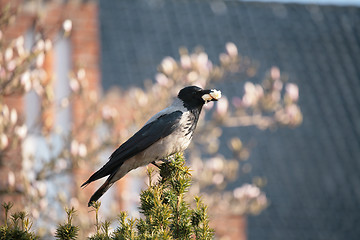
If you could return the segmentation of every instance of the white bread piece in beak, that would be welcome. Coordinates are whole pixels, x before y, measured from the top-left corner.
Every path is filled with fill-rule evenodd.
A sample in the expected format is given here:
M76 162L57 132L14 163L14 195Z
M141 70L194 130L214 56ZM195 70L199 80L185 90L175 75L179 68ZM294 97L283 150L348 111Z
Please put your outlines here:
M210 95L213 99L217 100L221 98L221 91L214 89L212 89L210 93Z
M213 88L209 94L204 94L202 97L205 102L208 102L212 100L217 100L221 98L221 91L214 89Z

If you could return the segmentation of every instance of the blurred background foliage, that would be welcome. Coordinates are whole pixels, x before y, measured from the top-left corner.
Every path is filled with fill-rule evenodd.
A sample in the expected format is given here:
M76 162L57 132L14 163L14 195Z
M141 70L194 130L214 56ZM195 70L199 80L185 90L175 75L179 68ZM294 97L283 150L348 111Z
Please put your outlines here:
M16 22L17 14L23 9L10 3L1 7L0 29L0 161L3 167L10 164L15 153L18 157L22 151L21 165L15 169L8 167L7 184L3 185L0 193L2 198L16 192L25 196L24 206L34 220L40 219L38 227L40 236L49 234L48 223L55 225L59 218L59 211L50 209L61 209L65 206L72 205L76 207L85 203L72 188L78 188L71 176L76 170L92 166L100 166L100 159L107 158L106 154L131 136L150 116L168 105L182 87L189 85L196 85L205 88L216 88L219 83L225 83L227 76L237 77L239 81L245 81L243 94L230 99L224 96L216 104L210 103L205 106L192 143L187 152L188 164L192 170L193 180L189 196L202 195L211 212L230 212L241 215L260 213L270 203L261 189L267 182L260 177L233 189L227 187L228 183L236 181L240 168L246 173L251 171L251 165L247 163L252 148L251 144L242 142L241 137L234 137L227 143L228 151L232 151L232 158L226 158L219 150L219 139L223 133L222 127L242 127L255 126L262 130L284 127L295 127L302 123L302 114L298 105L299 91L298 87L281 74L280 69L276 67L271 68L261 83L252 83L245 80L257 73L258 63L240 54L236 45L230 42L224 46L224 52L219 53L218 65L209 59L205 50L199 47L191 51L185 48L179 48L180 58L164 57L159 66L154 81L145 81L143 88L132 87L128 90L114 89L104 94L90 88L85 68L74 68L68 74L69 95L56 99L54 91L55 76L47 71L46 58L60 39L71 35L72 21L67 19L50 28L42 19L41 8L35 10L36 16L33 20L34 40L31 46L26 46L25 34L14 38L6 38L6 29ZM40 109L33 126L27 126L24 112L11 106L8 99L21 98L30 93L36 94L40 104ZM51 115L65 109L80 109L86 117L77 119L75 114L69 131L62 131L62 126L56 126ZM32 133L43 140L42 150L51 154L29 153L21 150L34 147L28 139ZM79 224L82 229L91 229L91 224L85 215Z

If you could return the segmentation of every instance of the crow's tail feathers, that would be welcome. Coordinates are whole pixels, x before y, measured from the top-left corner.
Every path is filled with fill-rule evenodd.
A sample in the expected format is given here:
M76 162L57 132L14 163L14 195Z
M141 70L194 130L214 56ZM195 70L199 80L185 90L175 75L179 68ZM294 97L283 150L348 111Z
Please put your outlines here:
M111 169L107 168L106 165L104 166L96 172L91 175L88 180L81 185L81 187L85 187L90 183L97 180L102 178L106 176L111 174L112 173Z
M89 181L89 180L88 180L82 184L81 187L82 188L88 187L86 186L91 183Z
M91 207L93 203L97 201L113 184L113 182L110 182L110 176L103 185L92 195L89 201L88 206L89 207ZM87 185L86 182L81 186Z

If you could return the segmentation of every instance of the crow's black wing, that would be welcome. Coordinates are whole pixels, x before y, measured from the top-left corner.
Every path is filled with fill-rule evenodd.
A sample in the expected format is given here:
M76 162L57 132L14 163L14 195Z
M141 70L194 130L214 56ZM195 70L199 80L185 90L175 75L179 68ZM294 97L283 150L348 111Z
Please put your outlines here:
M169 135L179 126L179 122L182 115L182 111L176 111L171 113L162 115L155 120L147 124L143 127L129 139L113 152L108 161L105 165L91 176L82 186L89 184L91 182L111 174L116 170L128 159L143 151L156 142L161 139Z

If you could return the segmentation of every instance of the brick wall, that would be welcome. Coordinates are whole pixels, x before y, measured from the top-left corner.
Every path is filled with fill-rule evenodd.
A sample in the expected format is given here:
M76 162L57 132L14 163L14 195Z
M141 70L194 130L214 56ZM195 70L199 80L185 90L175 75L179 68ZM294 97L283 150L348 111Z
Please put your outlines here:
M36 14L41 13L41 24L50 39L55 39L65 19L70 19L73 25L70 37L72 69L83 68L86 72L86 78L90 91L100 94L99 52L98 9L96 1L87 1L83 3L80 1L69 1L65 5L59 1L52 1L46 3L19 1L11 1L12 6L19 9L19 13L12 24L6 29L2 29L5 40L11 40L25 34L28 30L32 28ZM22 209L25 202L26 198L21 192L21 174L20 170L22 167L20 148L13 151L9 152L5 159L12 159L0 167L0 192L5 191L5 194L0 194L0 202L7 201L13 201L18 209ZM85 200L78 205L85 206L94 189L90 186L84 190L80 190L81 183L88 178L90 170L83 166L74 170L75 185L74 192L75 196L80 195L80 198ZM21 95L3 98L5 103L11 108L15 108L22 117L24 113L24 99ZM78 127L79 119L86 118L81 103L75 100L72 104L74 122L73 127ZM53 73L53 50L46 55L45 68L50 77ZM53 113L51 110L44 113L45 123L49 125L48 128L52 128L53 118ZM18 190L13 187L9 188L9 173L14 173ZM6 6L9 0L0 0L0 5L2 8ZM11 189L10 193L5 189ZM80 138L87 136L78 136Z
M215 235L217 239L224 240L245 240L247 239L246 234L246 229L247 225L246 218L245 216L230 214L232 213L212 213L210 209L210 226L215 229Z
M16 203L15 210L20 210L23 208L24 200L22 193L21 178L21 174L19 170L22 167L20 149L11 149L10 151L6 151L4 155L1 156L0 173L0 202L6 202L11 201ZM32 21L32 17L28 14L24 14L18 17L17 26L13 25L6 29L1 29L3 32L3 39L11 39L15 38L19 36L30 26ZM13 96L9 97L2 97L2 99L6 105L8 105L10 109L14 108L18 113L22 113L24 108L23 98L18 96ZM0 0L0 8L3 9L6 5L8 1ZM1 213L0 219L3 220L3 217Z

